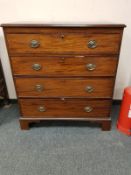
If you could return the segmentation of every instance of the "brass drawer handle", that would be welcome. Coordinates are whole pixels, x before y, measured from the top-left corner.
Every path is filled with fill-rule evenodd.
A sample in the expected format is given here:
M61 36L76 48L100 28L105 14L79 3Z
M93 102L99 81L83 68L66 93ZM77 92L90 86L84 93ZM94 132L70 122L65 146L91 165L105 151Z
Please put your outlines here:
M40 70L42 66L39 64L36 63L32 65L32 69L36 71Z
M94 109L90 106L86 106L84 109L86 113L87 112L88 113L92 111Z
M86 92L90 93L94 91L94 88L91 86L86 86L85 91L86 89Z
M96 41L94 40L90 40L87 45L89 46L87 47L93 49L97 47Z
M45 112L46 110L44 106L40 106L39 108L38 106L38 111L41 112Z
M40 92L44 90L44 87L42 85L38 84L35 86L36 91Z
M90 71L92 71L96 69L96 65L91 63L90 63L86 65L86 68Z
M33 48L38 48L40 46L40 42L36 40L32 40L30 43L30 47Z

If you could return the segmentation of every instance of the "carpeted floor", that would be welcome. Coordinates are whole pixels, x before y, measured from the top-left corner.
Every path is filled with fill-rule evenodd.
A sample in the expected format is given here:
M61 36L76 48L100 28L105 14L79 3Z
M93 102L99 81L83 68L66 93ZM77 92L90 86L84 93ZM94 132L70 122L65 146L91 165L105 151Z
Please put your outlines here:
M6 108L0 109L0 175L131 175L131 137L126 136L118 132L115 127L119 109L120 106L114 105L112 110L113 124L113 129L109 132L102 132L96 124L95 126L88 123L78 122L55 122L51 121L33 125L29 131L21 131L19 128L18 118L19 116L18 106L14 103L10 108Z

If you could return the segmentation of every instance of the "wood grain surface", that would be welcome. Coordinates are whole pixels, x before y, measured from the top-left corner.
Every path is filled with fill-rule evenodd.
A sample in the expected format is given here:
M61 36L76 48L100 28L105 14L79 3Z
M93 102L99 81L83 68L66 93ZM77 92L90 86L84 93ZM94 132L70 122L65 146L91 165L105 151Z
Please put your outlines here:
M15 79L17 91L18 92L18 96L23 97L29 97L33 96L36 97L56 97L61 96L68 97L80 97L103 98L111 98L112 96L112 92L114 83L113 78L104 79L98 78L89 79L79 78L34 78L17 78ZM87 86L91 86L93 88L93 92L87 92L86 90ZM37 85L41 85L43 88L43 90L41 91L37 91L36 88Z
M37 54L61 54L65 53L72 54L100 54L118 54L120 45L121 35L119 34L94 34L78 33L80 34L74 33L68 33L62 32L64 33L57 33L59 34L54 33L44 34L7 34L6 36L9 49L9 52L11 55L16 54ZM41 45L37 48L31 48L30 44L32 40L37 40L40 44ZM93 49L92 48L88 48L88 42L92 40L96 40L97 47Z
M107 100L100 101L96 100L87 100L65 99L66 100L56 99L20 99L20 104L23 118L24 117L29 117L29 116L33 118L42 117L40 118L49 117L59 118L62 117L79 117L77 118L84 117L89 117L106 118L109 116L111 104L111 101ZM85 107L89 106L92 107L92 111L90 112L85 112ZM39 109L39 107L44 107L45 109L45 111L44 112L40 112Z
M114 76L116 71L117 66L117 62L118 58L116 57L89 57L80 56L76 57L66 56L62 55L64 56L50 57L49 56L43 57L11 57L12 66L14 75L20 75L43 76ZM33 70L32 66L37 63L41 66L41 69L38 71ZM96 66L96 68L95 69L91 71L87 69L88 64L92 64Z

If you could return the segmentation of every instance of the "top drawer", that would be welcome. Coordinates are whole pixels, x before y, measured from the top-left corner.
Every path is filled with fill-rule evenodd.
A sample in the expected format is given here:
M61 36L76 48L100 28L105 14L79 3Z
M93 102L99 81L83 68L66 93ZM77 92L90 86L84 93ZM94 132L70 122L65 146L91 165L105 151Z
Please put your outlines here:
M7 33L6 36L9 52L10 55L17 55L21 54L25 55L32 54L40 55L45 54L85 54L89 55L110 54L118 54L119 52L121 38L121 34L117 33L108 34L96 33L92 34L85 32L78 32L80 33L74 32L76 33L66 31L62 32L63 31L59 31L58 33L54 32L48 33L40 33L30 34L32 33L27 34L23 33L15 34L11 33Z

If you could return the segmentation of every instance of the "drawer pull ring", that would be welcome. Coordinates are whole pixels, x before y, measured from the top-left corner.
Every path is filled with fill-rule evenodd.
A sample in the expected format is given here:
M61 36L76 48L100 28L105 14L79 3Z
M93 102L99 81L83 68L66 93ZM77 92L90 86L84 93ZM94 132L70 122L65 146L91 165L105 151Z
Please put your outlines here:
M37 71L40 70L42 66L39 64L33 64L32 67L32 69Z
M37 84L35 87L36 91L40 92L43 91L44 87L41 85Z
M30 43L30 47L33 48L38 48L40 45L39 41L35 40L32 40Z
M45 112L46 110L44 106L41 106L38 108L39 112Z
M88 48L89 48L93 49L97 47L96 41L94 40L90 40L88 43Z
M96 69L96 65L94 64L89 63L89 64L86 65L86 68L90 71L92 71Z
M86 92L90 93L94 91L94 88L91 86L86 86L85 91L86 89Z
M87 112L88 113L92 111L94 109L90 106L86 106L84 109L86 113Z

